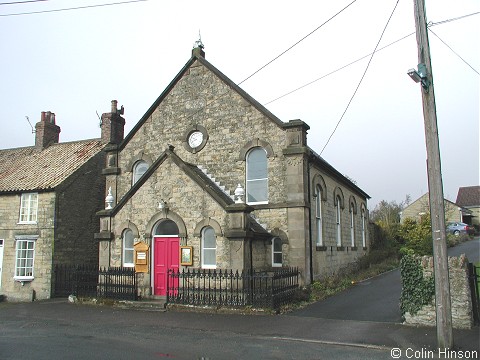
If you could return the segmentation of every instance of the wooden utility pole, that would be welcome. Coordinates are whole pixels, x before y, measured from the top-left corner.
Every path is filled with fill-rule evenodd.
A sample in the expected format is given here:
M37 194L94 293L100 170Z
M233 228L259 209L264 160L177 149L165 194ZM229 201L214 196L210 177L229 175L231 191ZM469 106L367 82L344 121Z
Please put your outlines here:
M422 78L422 96L427 156L427 165L429 196L433 242L436 313L437 343L440 349L452 349L453 343L450 290L446 236L444 201L439 145L436 111L432 71L424 0L414 0L416 31L418 50L419 71Z

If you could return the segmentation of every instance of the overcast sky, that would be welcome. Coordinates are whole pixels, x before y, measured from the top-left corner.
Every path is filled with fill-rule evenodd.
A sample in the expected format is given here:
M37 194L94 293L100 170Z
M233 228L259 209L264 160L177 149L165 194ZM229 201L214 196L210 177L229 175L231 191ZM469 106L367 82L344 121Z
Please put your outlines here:
M420 86L407 77L407 70L417 66L417 46L414 34L376 53L358 90L337 129L325 147L360 81L369 61L369 56L332 74L328 74L373 52L398 0L358 0L272 63L246 81L242 81L327 21L353 1L280 1L276 0L206 1L153 0L92 8L24 15L6 15L113 3L121 0L53 0L15 5L3 5L11 0L0 0L0 149L34 145L34 136L25 116L34 124L39 121L41 111L53 111L61 130L61 142L100 137L98 115L110 111L110 100L115 99L125 106L126 134L130 131L191 56L191 50L200 33L207 59L221 71L282 120L301 119L310 125L308 144L339 171L352 179L371 196L370 209L381 200L401 202L407 194L414 200L428 191L426 171L426 154ZM432 26L430 37L445 198L455 201L459 187L479 184L479 129L480 13L464 18ZM426 0L427 21L435 23L480 12L480 2L476 0ZM413 0L400 0L380 43L379 49L415 32ZM320 80L276 101L271 101L316 79ZM443 42L452 48L464 61L448 48Z

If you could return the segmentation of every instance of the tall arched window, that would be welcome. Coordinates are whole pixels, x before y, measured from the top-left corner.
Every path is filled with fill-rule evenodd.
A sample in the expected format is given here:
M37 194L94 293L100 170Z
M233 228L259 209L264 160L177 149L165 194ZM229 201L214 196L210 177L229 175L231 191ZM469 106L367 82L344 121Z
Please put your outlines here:
M213 228L209 226L202 229L201 238L201 262L202 268L207 269L216 269L216 250L217 248L215 232Z
M350 230L351 246L354 247L355 247L355 229L354 222L355 218L354 213L354 209L352 205L350 207Z
M341 198L338 196L337 195L336 202L336 231L337 245L338 247L342 246L342 242L341 235L342 237L341 230Z
M282 254L282 242L281 238L275 236L272 240L272 267L282 267L282 259L283 255Z
M133 167L133 172L132 185L134 185L148 169L148 163L142 160L140 160L136 162Z
M132 230L130 229L126 229L123 233L122 259L124 268L125 267L133 267L134 265L134 235Z
M322 191L320 187L321 186L317 186L315 192L315 213L316 229L317 233L316 240L316 246L323 246L323 233L322 212Z
M268 180L267 157L266 151L260 147L256 147L249 151L246 156L246 202L249 204L268 203Z
M361 213L361 217L362 235L362 245L365 249L366 245L366 218L365 209L362 208Z

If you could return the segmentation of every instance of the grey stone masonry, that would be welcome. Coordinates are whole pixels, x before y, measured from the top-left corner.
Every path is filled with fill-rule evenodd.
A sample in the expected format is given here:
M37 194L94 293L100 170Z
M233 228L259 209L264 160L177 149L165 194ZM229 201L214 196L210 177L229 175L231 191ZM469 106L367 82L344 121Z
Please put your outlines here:
M451 300L452 316L452 325L454 328L469 329L473 327L473 316L472 309L471 292L468 279L468 272L467 268L468 260L465 255L461 255L460 257L448 257ZM423 306L414 316L407 312L405 315L405 323L411 325L436 326L435 298L431 303ZM433 257L424 256L422 259L422 265L424 277L433 276Z

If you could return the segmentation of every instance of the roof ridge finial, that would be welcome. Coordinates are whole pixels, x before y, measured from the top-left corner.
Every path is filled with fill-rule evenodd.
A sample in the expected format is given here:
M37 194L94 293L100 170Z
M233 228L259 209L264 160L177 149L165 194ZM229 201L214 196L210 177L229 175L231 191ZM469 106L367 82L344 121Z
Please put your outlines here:
M200 29L199 30L199 36L197 41L195 41L194 46L194 48L199 48L204 49L204 44L202 43Z

